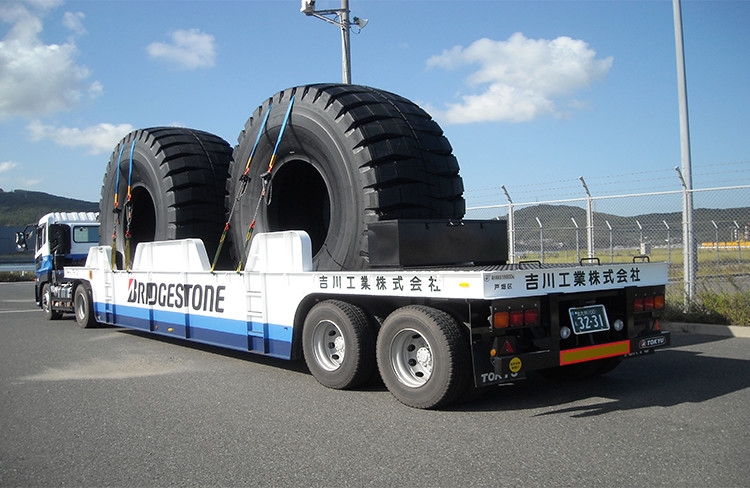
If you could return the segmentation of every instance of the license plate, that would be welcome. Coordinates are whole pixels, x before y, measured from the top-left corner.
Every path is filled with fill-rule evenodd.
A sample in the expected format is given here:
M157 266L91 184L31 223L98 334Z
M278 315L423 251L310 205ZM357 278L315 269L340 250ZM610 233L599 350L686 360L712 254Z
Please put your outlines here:
M609 330L610 328L604 305L590 305L590 306L571 308L569 310L569 314L573 331L577 335Z

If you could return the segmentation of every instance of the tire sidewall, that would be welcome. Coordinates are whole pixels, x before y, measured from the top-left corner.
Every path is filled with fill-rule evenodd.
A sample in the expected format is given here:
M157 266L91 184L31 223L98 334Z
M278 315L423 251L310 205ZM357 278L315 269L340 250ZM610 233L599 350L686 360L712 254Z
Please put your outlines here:
M270 193L261 199L263 185L260 176L266 172L283 119L283 110L275 105L272 110L277 113L269 117L266 128L267 136L262 137L252 161L250 173L251 179L238 213L239 220L249 222L256 220L255 233L284 230L292 230L289 225L278 225L278 219L274 214L281 200L285 198L283 179L294 178L294 165L309 165L322 179L329 197L329 216L326 235L321 236L309 231L313 246L315 268L330 270L343 269L342 263L351 259L358 259L350 254L364 247L366 236L365 228L363 183L354 169L358 164L342 134L343 130L330 120L326 112L321 112L304 100L295 100L290 119L276 155L282 155L275 162L270 183ZM235 162L246 162L253 147L245 144L235 150ZM235 230L235 239L244 238L245 229L239 226ZM246 136L248 141L254 141L259 128L255 127L255 132ZM365 257L359 257L359 269L365 266ZM259 200L261 203L256 217L255 212Z
M120 144L124 146L122 158L119 159L119 145L115 150L109 163L102 190L102 205L100 205L100 214L101 226L103 230L101 244L111 244L103 241L104 237L114 230L116 234L116 248L118 253L124 254L127 225L127 214L128 180L131 180L131 202L135 211L142 205L150 205L150 214L155 217L154 236L150 239L145 239L141 241L174 239L174 229L167 225L167 204L162 197L166 194L165 181L166 175L158 174L155 167L162 167L158 164L149 164L148 161L155 161L157 157L142 141L141 130L131 134ZM115 226L114 199L115 191L117 191L120 213L118 225ZM132 173L130 169L130 150L134 137L136 141L133 154ZM133 253L139 240L135 239L131 241L131 253ZM134 221L139 218L138 212L134 211L132 217ZM116 189L118 172L119 174L119 188Z
M451 354L450 348L444 337L436 332L430 324L430 319L418 308L407 307L397 310L386 319L378 335L377 348L377 363L382 378L389 391L401 402L417 408L432 408L452 400L445 397L446 391L451 380L451 366L447 361ZM418 387L411 387L402 383L395 371L391 361L393 342L398 333L404 330L413 330L422 335L429 345L433 356L433 370L430 377L425 384Z
M43 313L46 320L54 320L58 318L58 314L52 310L52 301L50 284L45 282L42 287L41 300Z
M361 355L359 349L359 342L356 338L356 334L348 318L341 308L329 302L321 302L312 308L305 319L302 337L305 361L316 380L327 387L335 389L342 389L350 387L357 370ZM325 369L316 358L314 341L313 336L316 325L323 321L332 321L340 331L345 344L345 351L344 360L338 368L332 371Z
M93 311L93 303L90 291L86 287L85 285L78 285L74 293L74 301L73 305L75 318L78 325L83 328L90 328L95 323ZM81 307L79 307L79 300L82 300L83 308L83 313L81 313Z

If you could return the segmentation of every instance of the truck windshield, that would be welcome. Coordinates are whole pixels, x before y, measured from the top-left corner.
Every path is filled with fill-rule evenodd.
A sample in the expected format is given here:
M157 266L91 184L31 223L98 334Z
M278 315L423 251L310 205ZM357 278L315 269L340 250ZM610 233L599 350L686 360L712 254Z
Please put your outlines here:
M98 226L73 226L73 241L77 243L94 243L98 242L99 238L98 231Z

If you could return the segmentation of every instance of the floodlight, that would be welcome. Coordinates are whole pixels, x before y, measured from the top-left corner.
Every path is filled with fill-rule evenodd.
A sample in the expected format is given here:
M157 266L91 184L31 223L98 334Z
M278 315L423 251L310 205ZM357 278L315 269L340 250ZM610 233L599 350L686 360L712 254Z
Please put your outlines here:
M305 13L307 15L312 15L315 9L315 0L301 0L301 7L300 11L301 13Z
M353 19L353 23L357 25L360 30L364 28L367 24L370 21L367 19L363 19L355 16Z

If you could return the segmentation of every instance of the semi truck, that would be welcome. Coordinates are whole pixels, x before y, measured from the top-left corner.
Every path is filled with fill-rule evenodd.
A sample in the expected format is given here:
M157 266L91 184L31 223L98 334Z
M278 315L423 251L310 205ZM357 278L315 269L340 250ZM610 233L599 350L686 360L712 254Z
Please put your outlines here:
M18 251L26 251L29 247L29 240L33 238L35 277L35 298L37 305L41 307L48 319L61 317L65 313L73 313L73 305L72 282L64 278L64 266L84 264L90 248L99 243L99 231L98 212L52 212L42 216L36 224L28 225L23 231L16 233L16 243Z
M509 263L505 220L464 220L463 188L453 151L439 126L417 105L393 93L357 85L319 84L285 89L264 102L247 122L233 149L218 136L192 129L161 127L132 131L114 149L105 174L100 205L101 240L89 250L84 264L64 267L77 323L83 327L105 324L290 360L304 359L313 377L327 388L354 389L378 376L397 400L415 408L438 408L469 398L491 386L519 381L534 372L561 379L600 375L612 370L624 359L649 354L670 344L670 332L661 330L660 317L665 305L666 263L650 263L647 256L636 256L628 262L602 264L596 257L557 266L536 261Z

